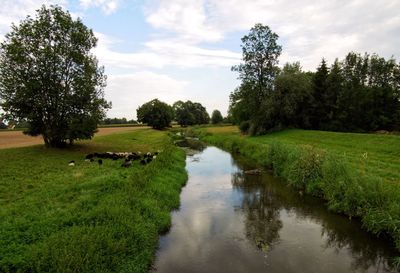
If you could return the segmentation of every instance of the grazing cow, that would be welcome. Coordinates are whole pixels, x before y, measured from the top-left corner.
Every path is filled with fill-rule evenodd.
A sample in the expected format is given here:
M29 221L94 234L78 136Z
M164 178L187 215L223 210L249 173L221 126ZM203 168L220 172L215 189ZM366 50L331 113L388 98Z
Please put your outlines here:
M98 164L102 166L104 158L105 159L110 159L114 160L125 159L125 162L120 166L124 167L128 167L132 165L133 161L138 160L140 160L140 165L145 165L151 162L152 160L157 158L157 156L160 152L161 151L157 151L153 153L152 152L148 152L143 154L139 151L135 152L115 152L95 153L87 154L85 157L85 161L88 162L93 162L97 157L98 161L97 160Z
M121 166L122 167L126 167L126 168L131 166L132 165L132 161L131 161L127 159L125 161Z
M134 153L133 153L129 155L128 154L128 159L132 160L136 160L140 159L140 156L138 154Z

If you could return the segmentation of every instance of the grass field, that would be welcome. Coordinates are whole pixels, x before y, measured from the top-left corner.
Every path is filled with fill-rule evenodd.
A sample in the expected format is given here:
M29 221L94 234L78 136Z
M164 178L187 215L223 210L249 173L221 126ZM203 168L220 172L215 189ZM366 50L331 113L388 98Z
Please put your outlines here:
M310 145L336 155L347 162L352 168L361 170L369 176L374 176L382 178L386 180L400 183L400 136L396 135L362 134L304 130L292 129L261 136L246 138L251 142L263 144L270 144L278 141L288 145ZM211 127L206 130L209 132L221 134L240 135L238 128L235 126L227 127Z
M0 272L147 272L153 258L159 234L167 230L171 224L170 211L179 206L179 192L188 177L184 168L185 154L173 145L166 133L149 129L140 129L135 131L97 137L92 141L82 142L68 150L48 149L41 146L0 150ZM121 161L104 160L103 165L84 161L84 155L90 152L121 151L146 151L162 150L159 156L148 165L141 167L137 161L131 168L121 168ZM67 165L70 160L75 160L76 165L72 167Z
M383 233L391 236L400 251L400 136L392 135L360 134L297 130L288 130L255 137L242 136L236 127L232 126L226 127L200 128L200 133L205 141L231 151L240 153L273 170L276 175L286 178L287 182L294 187L325 199L329 208L334 211L361 218L364 227L368 230L379 235Z

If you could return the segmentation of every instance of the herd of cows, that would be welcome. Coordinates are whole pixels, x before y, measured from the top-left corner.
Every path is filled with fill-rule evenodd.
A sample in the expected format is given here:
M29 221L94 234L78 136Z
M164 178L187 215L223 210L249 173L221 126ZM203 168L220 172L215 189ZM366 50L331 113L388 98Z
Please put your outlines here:
M101 165L103 164L103 160L108 159L113 160L117 160L124 159L124 161L121 166L122 167L131 167L134 161L139 161L141 165L145 165L150 163L152 160L156 158L159 153L159 151L153 153L149 152L143 154L140 152L114 152L96 153L92 153L85 156L85 161L89 162L93 162L97 160L97 164ZM73 166L75 165L75 161L70 161L68 165Z

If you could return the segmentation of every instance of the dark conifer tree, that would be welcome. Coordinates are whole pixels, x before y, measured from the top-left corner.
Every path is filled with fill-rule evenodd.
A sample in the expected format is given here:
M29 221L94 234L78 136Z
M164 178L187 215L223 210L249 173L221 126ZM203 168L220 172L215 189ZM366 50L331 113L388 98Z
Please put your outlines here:
M313 129L318 129L329 122L328 111L328 87L327 83L328 75L329 74L325 59L322 59L321 64L317 69L316 73L314 74L313 83L313 93L312 112L310 120L311 120L311 124Z

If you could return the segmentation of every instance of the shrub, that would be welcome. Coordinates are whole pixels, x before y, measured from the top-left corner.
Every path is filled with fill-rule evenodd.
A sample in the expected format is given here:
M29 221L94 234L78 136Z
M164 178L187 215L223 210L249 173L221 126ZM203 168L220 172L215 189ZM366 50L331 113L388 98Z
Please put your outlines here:
M239 128L242 133L247 134L248 134L250 127L250 121L243 121L242 123L241 121Z
M296 153L292 153L294 157L289 167L288 174L287 176L290 184L300 189L305 189L309 193L320 196L322 195L320 182L322 175L322 167L324 156L322 152L316 149L311 146L305 146L297 151Z

